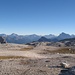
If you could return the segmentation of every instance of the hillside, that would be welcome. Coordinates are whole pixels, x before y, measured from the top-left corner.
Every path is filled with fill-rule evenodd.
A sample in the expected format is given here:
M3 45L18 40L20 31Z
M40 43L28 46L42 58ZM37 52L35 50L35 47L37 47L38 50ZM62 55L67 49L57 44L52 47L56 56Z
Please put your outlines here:
M22 44L29 43L34 41L38 41L38 40L42 42L48 42L53 41L51 42L56 42L60 40L71 38L74 38L75 36L75 35L71 35L64 33L62 33L57 36L56 36L52 34L46 35L42 35L44 36L34 34L30 35L20 35L13 33L11 35L1 34L0 35L1 36L5 38L8 43L13 43Z
M65 43L65 45L70 46L75 46L75 38L69 38L71 39L66 39L59 41Z

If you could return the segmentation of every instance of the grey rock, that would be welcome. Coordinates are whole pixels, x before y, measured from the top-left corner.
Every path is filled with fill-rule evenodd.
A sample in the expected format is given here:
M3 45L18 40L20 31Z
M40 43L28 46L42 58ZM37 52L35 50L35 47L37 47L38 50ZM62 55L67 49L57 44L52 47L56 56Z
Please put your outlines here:
M73 75L75 75L75 66L73 66L73 67L69 69L69 73Z
M1 44L6 43L6 42L4 38L0 36L0 42Z

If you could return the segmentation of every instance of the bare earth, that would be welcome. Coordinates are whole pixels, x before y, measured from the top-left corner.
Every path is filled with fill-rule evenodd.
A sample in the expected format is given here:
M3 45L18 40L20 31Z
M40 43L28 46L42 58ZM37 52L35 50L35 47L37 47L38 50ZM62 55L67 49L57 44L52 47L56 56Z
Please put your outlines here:
M13 44L0 44L0 75L59 75L61 70L63 69L60 67L60 63L62 62L66 62L70 64L70 66L74 66L75 64L75 54L62 54L56 53L54 54L47 52L44 51L49 50L51 51L54 50L58 50L59 48L60 47L46 46L38 46L34 48L31 48L33 47L27 45ZM14 58L11 58L12 57ZM19 58L16 58L17 57Z

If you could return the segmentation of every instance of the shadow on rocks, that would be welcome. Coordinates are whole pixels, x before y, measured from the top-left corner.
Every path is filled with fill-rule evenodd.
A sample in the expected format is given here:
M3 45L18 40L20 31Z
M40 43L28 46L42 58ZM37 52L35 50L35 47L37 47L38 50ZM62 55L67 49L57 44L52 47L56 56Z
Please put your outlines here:
M58 75L75 75L75 66L72 67L67 69L65 69L61 70L60 74Z

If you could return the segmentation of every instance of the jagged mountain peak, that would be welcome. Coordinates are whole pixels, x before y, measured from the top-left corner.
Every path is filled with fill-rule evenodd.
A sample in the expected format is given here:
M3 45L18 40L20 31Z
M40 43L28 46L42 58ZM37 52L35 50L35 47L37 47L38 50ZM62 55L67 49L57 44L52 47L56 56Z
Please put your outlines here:
M43 36L49 39L55 38L56 36L52 34L48 34L50 35L45 35Z
M58 35L70 35L64 32L63 32Z
M12 33L11 36L18 36L18 34Z
M63 32L57 37L60 41L62 39L71 38L71 35L67 34Z
M58 35L60 36L56 36L52 34L46 35L43 36L34 34L30 35L20 35L13 33L11 35L1 34L0 35L1 36L5 37L7 42L10 43L28 43L34 41L36 41L40 39L44 41L44 40L47 41L57 41L69 38L74 38L75 36L75 35L70 35L63 32L60 34Z
M50 42L52 40L45 38L47 37L42 37L37 41L42 42Z

